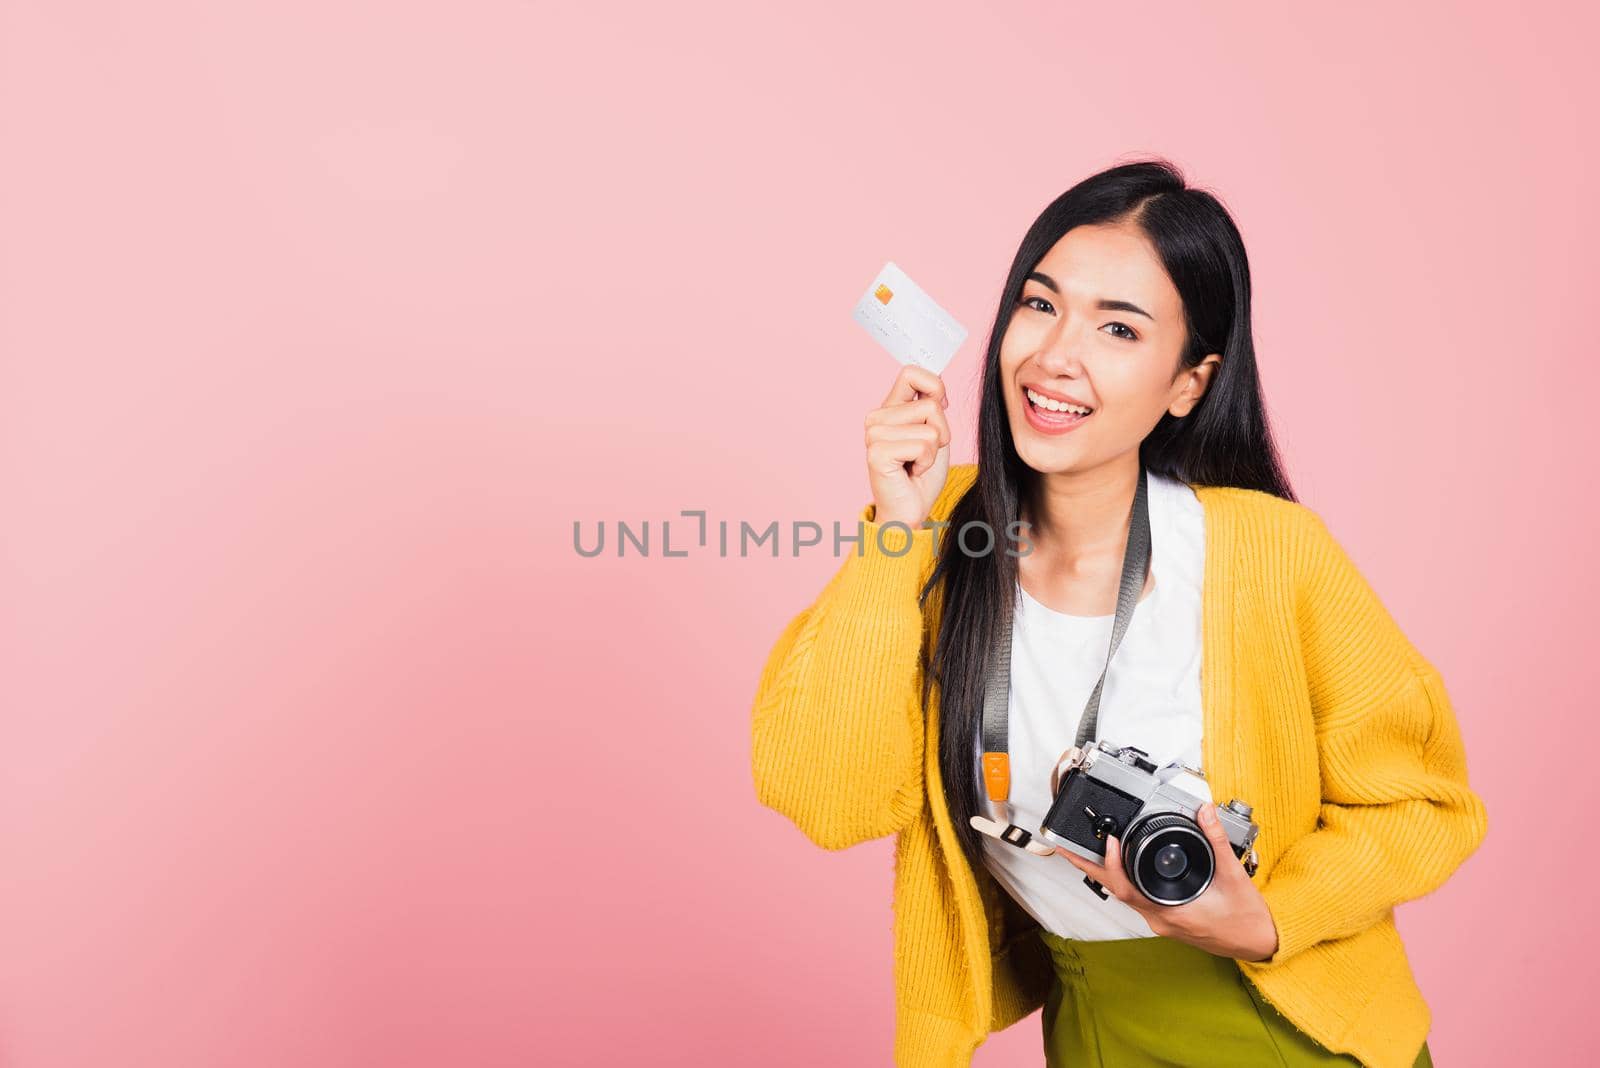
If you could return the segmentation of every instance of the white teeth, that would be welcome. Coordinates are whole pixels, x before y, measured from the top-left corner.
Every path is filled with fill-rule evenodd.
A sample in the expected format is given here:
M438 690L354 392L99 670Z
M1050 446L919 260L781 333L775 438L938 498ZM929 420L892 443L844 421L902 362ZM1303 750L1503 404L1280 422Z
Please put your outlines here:
M1066 412L1082 415L1088 415L1091 409L1058 401L1044 396L1030 389L1026 389L1026 393L1030 400L1037 406L1051 411Z

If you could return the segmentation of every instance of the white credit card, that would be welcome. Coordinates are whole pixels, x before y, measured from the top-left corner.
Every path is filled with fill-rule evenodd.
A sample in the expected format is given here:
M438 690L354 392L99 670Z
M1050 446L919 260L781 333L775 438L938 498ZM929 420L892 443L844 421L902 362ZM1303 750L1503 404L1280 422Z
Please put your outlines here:
M965 327L938 305L899 268L892 262L888 262L855 306L853 317L901 363L921 366L936 374L941 373L964 342L968 333Z

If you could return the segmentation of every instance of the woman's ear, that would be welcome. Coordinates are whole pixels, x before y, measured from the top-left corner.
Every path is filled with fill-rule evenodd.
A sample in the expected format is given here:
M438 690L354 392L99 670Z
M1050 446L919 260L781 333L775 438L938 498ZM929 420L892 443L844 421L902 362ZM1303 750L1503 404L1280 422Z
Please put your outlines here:
M1178 395L1169 406L1169 413L1178 418L1188 415L1199 402L1206 391L1213 375L1220 365L1221 358L1219 354L1208 354L1198 365L1180 372L1178 381L1180 388Z

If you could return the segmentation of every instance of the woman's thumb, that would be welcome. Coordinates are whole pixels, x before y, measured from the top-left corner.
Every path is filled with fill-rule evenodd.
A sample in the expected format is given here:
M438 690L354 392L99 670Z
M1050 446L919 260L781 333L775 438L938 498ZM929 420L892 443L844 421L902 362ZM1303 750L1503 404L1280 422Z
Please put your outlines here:
M1215 850L1232 852L1232 846L1225 829L1216 813L1216 807L1214 801L1207 801L1201 806L1198 814L1200 826Z

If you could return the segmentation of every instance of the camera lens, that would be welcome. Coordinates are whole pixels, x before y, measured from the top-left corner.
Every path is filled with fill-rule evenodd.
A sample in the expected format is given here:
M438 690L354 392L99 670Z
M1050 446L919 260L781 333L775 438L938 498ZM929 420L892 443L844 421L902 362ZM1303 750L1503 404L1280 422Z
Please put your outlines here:
M1175 880L1181 877L1188 867L1188 860L1182 848L1174 843L1169 842L1162 845L1153 853L1152 864L1156 872L1165 879Z
M1178 813L1166 812L1140 821L1123 837L1123 862L1130 881L1148 898L1158 904L1179 905L1195 899L1207 888L1214 874L1214 857L1208 840L1193 819Z

